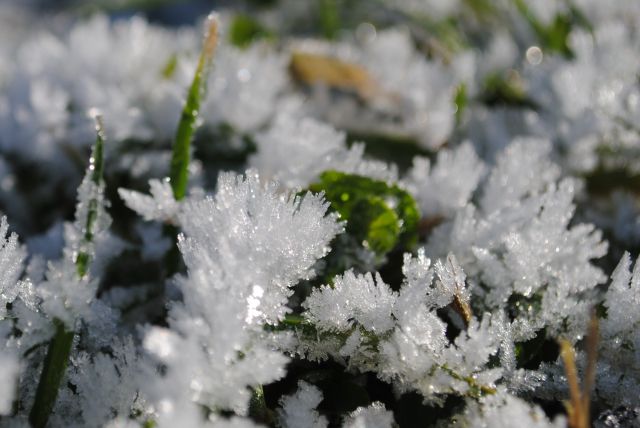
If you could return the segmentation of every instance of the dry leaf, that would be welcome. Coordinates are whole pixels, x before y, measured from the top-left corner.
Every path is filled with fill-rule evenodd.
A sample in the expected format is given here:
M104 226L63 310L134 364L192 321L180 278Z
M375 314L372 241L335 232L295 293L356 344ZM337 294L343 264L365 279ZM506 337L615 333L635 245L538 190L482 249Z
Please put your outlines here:
M363 98L368 99L378 92L376 83L367 70L356 64L345 62L338 59L323 55L317 54L298 52L292 54L290 65L290 72L295 79L303 83L310 84L324 84L330 87L353 91Z

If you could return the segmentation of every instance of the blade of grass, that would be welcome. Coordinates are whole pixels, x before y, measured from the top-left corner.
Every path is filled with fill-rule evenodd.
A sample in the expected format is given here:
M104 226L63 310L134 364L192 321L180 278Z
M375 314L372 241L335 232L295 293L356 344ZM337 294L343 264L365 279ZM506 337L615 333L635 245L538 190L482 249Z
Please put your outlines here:
M340 29L340 13L338 0L319 0L319 12L320 26L324 36L330 40L335 40Z
M33 407L29 416L29 420L33 428L45 428L56 401L60 384L64 376L69 359L74 337L74 331L67 331L63 323L55 318L54 323L56 330L54 337L50 343L44 362L43 368L36 392L36 395Z
M97 137L90 160L89 167L90 179L95 186L100 186L103 178L104 168L104 145L105 139L104 128L101 116L95 114L96 128L96 133ZM91 243L93 240L93 233L94 225L98 215L98 202L97 198L93 197L88 202L89 207L85 225L84 238L85 243ZM80 278L84 277L87 272L91 257L89 253L82 251L77 255L76 263L77 273Z
M29 415L29 420L33 428L44 428L47 424L50 415L54 408L61 382L65 374L74 340L75 332L68 329L60 319L54 319L55 333L48 347L36 393L33 406ZM104 163L104 144L105 140L103 124L100 116L95 115L97 136L91 157L87 174L94 185L100 186L103 179ZM94 196L88 202L88 208L83 239L84 243L88 244L93 241L95 224L98 214L98 199ZM75 261L77 274L81 279L87 274L92 255L86 251L80 251ZM80 248L87 248L83 244Z
M190 161L190 148L193 135L197 125L197 119L206 85L206 76L216 49L218 36L218 16L212 13L207 19L207 28L202 49L193 80L187 94L185 103L177 129L174 143L170 168L170 181L175 199L179 200L185 197L188 178L188 168Z

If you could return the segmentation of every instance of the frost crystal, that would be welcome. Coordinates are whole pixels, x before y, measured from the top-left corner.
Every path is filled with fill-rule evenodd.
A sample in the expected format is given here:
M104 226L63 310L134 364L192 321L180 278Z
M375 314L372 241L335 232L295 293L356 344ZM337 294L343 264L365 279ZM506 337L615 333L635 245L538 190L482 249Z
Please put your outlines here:
M0 367L3 367L0 371L0 415L6 415L11 413L17 387L17 382L20 372L20 363L17 355L14 354L7 350L2 350L0 353Z
M467 426L475 428L508 428L513 426L516 420L519 427L528 428L559 428L567 426L564 417L557 417L552 421L549 420L542 409L535 405L531 405L520 399L501 390L497 394L488 396L482 399L479 403L473 402L469 402L465 413L460 422Z
M292 117L288 115L280 115L273 126L257 136L258 153L251 158L250 162L262 175L280 181L289 188L295 188L307 186L323 172L330 169L367 176L382 180L395 180L397 176L396 168L379 161L363 160L364 147L357 144L348 149L346 143L346 135L327 125L312 119Z
M73 370L69 376L69 380L77 389L80 402L76 404L80 409L84 426L97 427L104 426L115 415L127 415L141 410L140 404L144 400L140 397L138 389L141 382L140 378L144 371L137 355L133 340L129 338L123 341L117 340L112 347L112 357L105 354L98 354L92 358L86 353L80 354L72 360Z
M22 294L20 290L29 285L19 281L20 276L24 268L24 261L26 257L26 251L18 242L18 236L14 233L8 236L8 232L9 226L5 217L3 216L0 221L0 237L1 241L0 246L0 320L4 319L7 315L7 311L6 307L8 303L12 303L18 296Z
M87 277L79 278L75 264L65 260L50 263L46 275L46 280L37 288L43 301L42 308L49 317L63 321L69 330L74 330L76 319L90 319L93 313L91 303L94 299L97 288L97 282L92 280Z
M601 321L601 338L599 358L598 362L600 373L597 379L597 391L605 400L613 405L620 403L630 406L636 406L640 405L640 357L640 316L637 309L640 304L640 259L637 259L632 271L630 254L625 253L613 273L611 279L611 283L605 296L604 304L607 310L607 317Z
M457 211L453 220L437 227L426 246L427 253L437 256L452 251L456 253L469 276L481 282L483 290L473 289L478 293L486 293L485 301L489 308L503 308L511 295L523 300L519 305L518 333L527 336L534 330L547 326L552 334L566 328L566 334L571 337L579 336L588 319L589 303L594 301L594 286L605 281L602 271L590 262L606 253L607 245L601 241L601 233L591 225L585 224L570 225L574 209L572 201L576 192L576 182L568 178L556 183L559 171L548 159L549 145L540 141L522 140L515 142L500 155L486 183L481 189L482 194L478 210L472 205Z
M343 426L345 428L392 428L395 424L392 412L386 410L383 404L379 402L375 402L367 407L360 407L348 415L345 419Z
M278 409L279 423L283 428L324 428L328 426L328 422L326 418L320 415L316 410L323 398L321 391L318 388L303 381L298 382L298 389L295 394L283 397L280 401L281 408Z
M249 397L248 387L270 382L282 376L287 358L273 348L265 338L262 323L277 323L288 310L285 306L292 285L300 279L311 277L313 264L328 251L328 243L343 228L334 215L326 215L328 206L320 196L308 194L301 198L279 194L275 182L262 187L258 175L249 170L246 177L228 173L219 176L216 197L187 203L179 218L185 234L180 239L180 246L188 271L188 276L179 280L184 302L173 306L170 318L171 330L155 328L148 333L145 342L146 349L167 365L166 375L149 393L157 407L160 426L168 426L176 420L197 421L200 417L196 402L245 414Z
M435 265L438 281L432 282L434 274L424 253L420 252L417 259L405 256L403 272L407 275L399 293L394 292L378 277L375 282L370 274L359 275L349 272L335 279L333 287L324 286L314 291L304 304L307 309L305 316L321 333L319 337L334 336L340 345L299 334L297 352L302 354L331 355L339 361L347 358L349 366L363 371L374 370L382 379L393 382L401 391L417 390L428 400L438 402L438 394L453 393L474 395L492 389L492 385L503 376L502 368L488 368L490 356L500 353L505 341L504 334L507 324L503 316L485 314L480 321L472 318L467 329L452 342L446 337L446 325L435 312L439 309L448 306L456 293L466 299L464 275L453 255L449 256L448 267L439 262Z
M145 195L138 192L124 189L118 189L118 194L124 201L127 206L148 221L155 220L166 222L176 219L180 209L180 204L175 200L170 182L163 180L151 179L149 182L151 196Z
M439 150L437 161L432 169L429 159L419 157L415 158L413 167L409 173L408 187L419 202L422 214L427 217L436 216L452 216L456 210L463 208L469 201L485 171L485 166L478 158L474 150L470 144L466 143L453 150Z
M554 342L575 348L578 378L591 380L592 334L585 335L591 314L596 312L601 330L591 400L595 426L637 424L640 405L640 130L640 3L636 0L485 0L269 1L215 2L221 29L213 71L201 82L202 98L184 91L192 81L201 40L198 27L178 27L199 8L178 4L167 14L151 5L152 22L95 0L96 14L78 13L79 0L0 2L0 205L5 216L0 223L0 427L214 427L386 427L424 422L435 426L496 427L558 427L566 425L559 402L569 396L568 376ZM184 165L192 194L178 203L167 180L171 140L185 104L189 132L197 128L192 161ZM81 161L95 136L86 113L100 110L112 142L93 161L75 196ZM358 409L340 395L363 392ZM430 421L408 420L428 410Z
M329 330L347 330L355 324L360 324L364 329L381 335L393 327L393 320L390 316L397 296L382 280L378 274L375 281L370 273L358 277L350 270L342 276L337 278L331 286L325 286L314 290L304 304L308 312L309 319L319 328Z
M241 131L253 131L266 123L274 113L273 106L287 83L286 68L286 57L275 53L257 45L245 50L241 50L227 45L222 45L216 55L215 64L216 72L211 74L208 87L209 94L203 105L202 114L213 123L228 123Z

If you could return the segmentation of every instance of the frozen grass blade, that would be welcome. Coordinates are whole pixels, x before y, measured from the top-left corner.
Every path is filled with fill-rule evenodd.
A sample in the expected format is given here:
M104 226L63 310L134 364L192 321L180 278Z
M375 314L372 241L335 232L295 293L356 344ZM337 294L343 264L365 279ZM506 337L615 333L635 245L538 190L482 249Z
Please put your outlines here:
M29 416L29 421L34 428L44 428L53 409L58 394L58 390L65 373L68 363L74 337L74 331L67 331L63 323L55 318L54 323L56 332L48 348L39 382L33 407Z
M193 80L188 92L186 100L178 126L174 143L170 171L170 180L175 199L179 200L185 197L188 178L188 168L190 160L190 148L192 137L197 125L197 118L199 113L201 101L205 91L207 73L216 50L218 35L218 16L212 13L208 18L205 38Z
M105 138L104 129L101 116L95 115L97 137L90 160L88 173L93 184L99 188L103 179L104 165L104 146ZM83 239L86 244L93 242L93 233L94 225L98 215L98 201L95 197L90 199L88 203L89 207L85 225L84 235ZM76 266L79 277L83 277L87 272L91 256L85 251L80 251L76 260Z
M63 322L58 319L54 319L55 333L49 345L43 365L43 369L40 377L33 406L29 416L29 421L34 428L44 428L54 407L61 382L64 377L73 343L75 332L67 329ZM87 274L91 259L91 254L85 249L93 242L95 222L98 216L99 201L95 195L88 202L88 209L86 217L84 233L81 245L82 249L78 253L75 263L78 276L82 278ZM95 115L97 137L90 160L87 175L98 190L102 184L104 165L104 144L105 140L103 124L100 115Z

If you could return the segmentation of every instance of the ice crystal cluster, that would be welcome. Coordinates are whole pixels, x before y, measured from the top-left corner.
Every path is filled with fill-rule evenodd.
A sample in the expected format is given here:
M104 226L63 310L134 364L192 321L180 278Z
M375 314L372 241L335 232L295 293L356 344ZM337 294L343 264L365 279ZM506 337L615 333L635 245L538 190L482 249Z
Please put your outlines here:
M0 2L0 427L349 427L640 427L640 5L637 1L563 0L322 0L218 1L213 15L204 20L201 2L149 1L90 2Z

